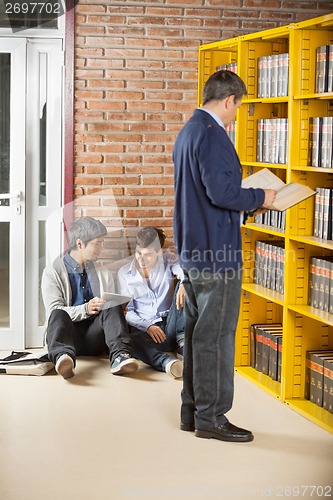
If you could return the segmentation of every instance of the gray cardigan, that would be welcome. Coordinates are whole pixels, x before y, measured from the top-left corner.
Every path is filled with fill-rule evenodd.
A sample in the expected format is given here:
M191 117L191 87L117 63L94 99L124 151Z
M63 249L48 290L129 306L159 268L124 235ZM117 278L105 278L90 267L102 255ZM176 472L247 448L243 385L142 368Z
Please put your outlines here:
M85 304L74 306L71 305L72 299L72 291L67 271L63 259L62 255L54 261L53 265L45 268L42 277L41 286L43 299L46 312L46 325L52 311L56 309L62 309L66 311L72 320L74 322L83 320L89 317L87 313ZM101 297L104 292L115 292L113 275L108 267L95 263L95 269L99 280Z

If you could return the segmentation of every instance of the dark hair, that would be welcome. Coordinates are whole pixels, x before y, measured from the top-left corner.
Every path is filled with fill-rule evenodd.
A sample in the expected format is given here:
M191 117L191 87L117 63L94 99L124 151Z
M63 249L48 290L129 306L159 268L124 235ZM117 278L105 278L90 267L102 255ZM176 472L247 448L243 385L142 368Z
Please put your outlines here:
M141 229L138 233L136 239L137 246L141 248L153 247L157 251L161 249L164 245L166 238L162 229L161 229L148 226Z
M247 94L246 86L241 78L236 74L228 70L219 70L211 75L207 81L204 87L203 94L203 105L213 100L222 100L232 95L236 96L235 97L235 101L237 101Z
M100 221L95 219L91 217L83 217L76 220L72 225L69 230L69 251L73 250L77 248L77 240L80 239L85 245L92 239L104 236L107 234L107 229Z

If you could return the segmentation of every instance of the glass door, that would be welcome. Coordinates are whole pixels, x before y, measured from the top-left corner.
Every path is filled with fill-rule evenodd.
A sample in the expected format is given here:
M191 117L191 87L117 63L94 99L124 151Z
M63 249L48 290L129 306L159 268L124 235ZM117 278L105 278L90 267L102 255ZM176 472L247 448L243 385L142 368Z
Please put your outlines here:
M25 297L25 154L25 90L26 76L25 71L26 39L6 39L2 38L0 42L0 349L18 349L24 347Z
M40 293L40 281L44 267L60 253L62 246L62 186L63 168L62 125L63 55L61 39L0 38L0 350L10 350L43 346L45 313Z
M27 282L26 305L26 348L42 346L44 332L45 312L40 291L41 278L44 267L52 262L60 254L63 228L62 217L62 179L63 175L62 118L63 59L62 40L58 39L27 39L27 86L26 141L26 221L27 225L26 238L26 278Z

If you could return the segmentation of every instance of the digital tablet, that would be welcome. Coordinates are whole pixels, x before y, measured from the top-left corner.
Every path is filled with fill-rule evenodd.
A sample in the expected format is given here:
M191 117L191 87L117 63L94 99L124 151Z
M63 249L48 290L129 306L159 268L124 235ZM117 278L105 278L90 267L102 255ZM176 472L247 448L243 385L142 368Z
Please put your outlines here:
M105 292L102 295L102 299L106 301L106 303L104 307L111 307L119 305L127 304L132 298L132 296L129 296L115 293Z

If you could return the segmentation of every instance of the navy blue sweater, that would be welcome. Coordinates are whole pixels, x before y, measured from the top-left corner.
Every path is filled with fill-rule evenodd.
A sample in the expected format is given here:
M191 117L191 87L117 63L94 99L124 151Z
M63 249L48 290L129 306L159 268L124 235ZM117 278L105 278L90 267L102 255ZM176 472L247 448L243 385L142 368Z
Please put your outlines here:
M242 265L241 237L240 228L240 212L250 211L262 205L265 195L263 189L241 189L242 169L237 153L226 132L208 112L197 109L176 138L173 154L175 173L174 239L181 265L185 269L197 269L201 271L222 272L228 269L239 269Z

